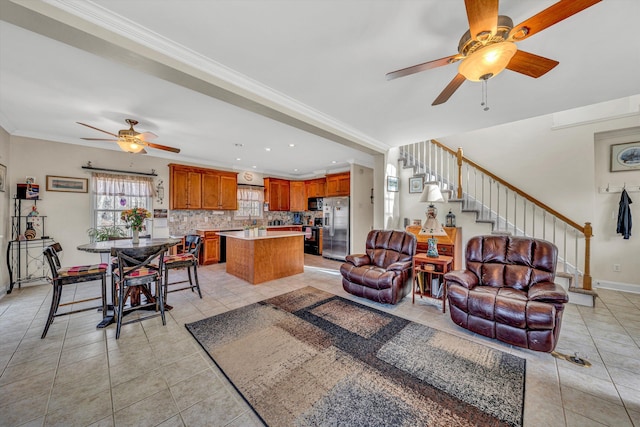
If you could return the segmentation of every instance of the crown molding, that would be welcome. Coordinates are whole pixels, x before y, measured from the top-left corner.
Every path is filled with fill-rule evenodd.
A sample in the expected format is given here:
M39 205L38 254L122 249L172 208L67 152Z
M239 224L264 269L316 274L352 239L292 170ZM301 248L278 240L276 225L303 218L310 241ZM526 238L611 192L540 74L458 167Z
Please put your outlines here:
M292 117L322 128L346 139L380 153L386 152L391 146L363 133L332 117L306 105L253 79L146 28L125 17L114 13L90 1L62 0L40 0L44 3L122 37L189 67L209 77L208 81L241 96L246 96L268 107L276 109Z

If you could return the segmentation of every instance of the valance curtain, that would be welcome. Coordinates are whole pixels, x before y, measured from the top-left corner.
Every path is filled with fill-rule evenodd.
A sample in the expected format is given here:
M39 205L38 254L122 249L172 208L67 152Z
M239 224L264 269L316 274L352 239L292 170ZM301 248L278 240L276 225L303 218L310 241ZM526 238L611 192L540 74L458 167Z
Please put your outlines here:
M127 196L154 197L155 193L152 177L140 176L121 175L104 173L92 173L92 182L94 193L98 195Z

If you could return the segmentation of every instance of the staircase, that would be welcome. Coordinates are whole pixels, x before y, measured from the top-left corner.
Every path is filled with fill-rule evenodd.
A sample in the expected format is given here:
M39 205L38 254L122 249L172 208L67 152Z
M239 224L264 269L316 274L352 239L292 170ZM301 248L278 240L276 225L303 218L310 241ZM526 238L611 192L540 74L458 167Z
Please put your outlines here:
M415 143L401 147L399 160L404 168L413 168L413 175L424 176L425 182L435 182L448 197L450 202L460 203L462 213L473 217L477 223L490 224L492 234L505 234L538 238L553 242L558 248L557 283L565 287L569 294L570 302L581 305L594 306L596 294L591 288L590 263L590 249L591 227L589 222L583 226L573 221L483 168L463 156L462 150L454 151L436 141L432 140Z

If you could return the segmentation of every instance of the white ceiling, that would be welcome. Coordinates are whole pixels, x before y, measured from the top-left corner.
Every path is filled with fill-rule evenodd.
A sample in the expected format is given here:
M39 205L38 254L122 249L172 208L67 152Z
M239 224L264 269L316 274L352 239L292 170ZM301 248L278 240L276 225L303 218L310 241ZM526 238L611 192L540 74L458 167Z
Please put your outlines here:
M107 136L74 123L80 121L111 132L126 128L125 117L141 121L135 129L159 134L155 142L181 148L179 155L148 149L150 155L223 167L289 177L310 177L353 163L373 165L373 154L385 152L388 148L431 138L442 138L496 125L634 95L640 93L640 36L637 31L640 4L639 0L605 0L517 44L520 49L560 61L560 65L537 80L508 70L488 82L489 112L481 109L481 84L466 81L443 106L430 105L458 71L454 64L390 81L385 80L385 73L456 53L459 38L468 28L463 0L285 0L196 0L96 0L92 1L52 0L0 0L0 125L13 135L118 149L116 144L83 141L79 138ZM502 0L499 11L518 23L553 4L555 0Z

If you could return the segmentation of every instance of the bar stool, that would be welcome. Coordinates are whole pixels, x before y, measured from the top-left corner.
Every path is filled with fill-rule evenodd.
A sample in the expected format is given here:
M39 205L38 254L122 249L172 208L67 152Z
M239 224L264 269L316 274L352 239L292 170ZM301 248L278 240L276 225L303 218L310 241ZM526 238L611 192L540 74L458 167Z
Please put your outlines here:
M184 252L173 255L165 255L164 260L165 302L168 292L174 292L189 289L193 292L196 289L201 300L202 298L197 272L198 259L202 242L201 236L197 235L187 235L185 238ZM170 269L176 269L179 268L187 268L188 280L169 282L168 274ZM184 286L176 289L168 290L169 285L175 285L189 282L189 286ZM193 269L193 279L192 276L191 269Z
M93 310L102 307L103 318L107 312L106 275L108 264L104 263L89 265L82 265L62 268L61 266L58 254L62 249L60 244L57 242L44 248L43 253L49 265L52 276L49 280L53 287L53 292L51 305L43 333L40 339L44 339L55 317L89 310ZM101 296L74 301L61 304L60 303L63 286L93 281L101 280ZM61 313L57 313L59 307L91 301L98 299L102 299L102 304L98 306L93 306Z
M117 257L117 268L113 271L114 281L114 313L116 317L116 339L119 338L122 325L140 321L154 317L161 316L163 325L166 325L163 286L161 273L164 266L163 256L166 248L159 249L152 247L134 247L132 248L111 248L111 255ZM127 312L154 306L156 313L129 321L123 323L123 317ZM146 304L141 304L140 293L146 297ZM155 294L151 294L151 284L155 284ZM125 302L131 298L130 306L125 309Z

